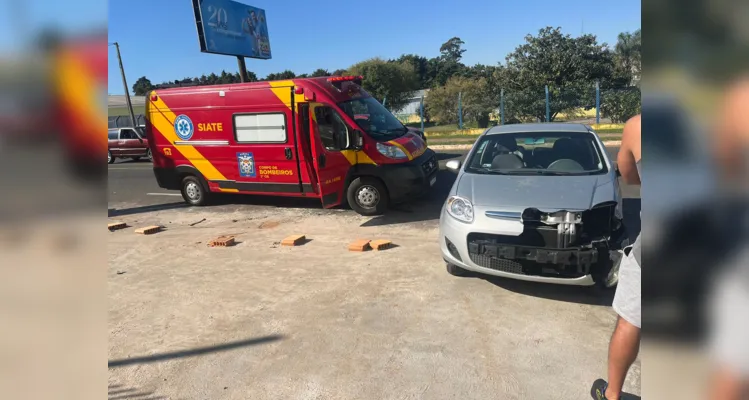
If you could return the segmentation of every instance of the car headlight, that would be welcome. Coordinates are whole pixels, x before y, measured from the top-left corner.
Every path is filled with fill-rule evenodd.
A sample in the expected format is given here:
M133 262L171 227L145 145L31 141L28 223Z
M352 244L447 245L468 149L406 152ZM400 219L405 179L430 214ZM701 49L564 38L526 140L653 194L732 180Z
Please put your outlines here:
M473 208L472 203L468 200L461 197L455 196L451 196L447 201L447 205L446 209L451 216L461 221L471 223L474 218Z
M379 153L386 157L394 159L401 159L408 158L404 151L399 148L395 146L381 143L377 143L376 147Z

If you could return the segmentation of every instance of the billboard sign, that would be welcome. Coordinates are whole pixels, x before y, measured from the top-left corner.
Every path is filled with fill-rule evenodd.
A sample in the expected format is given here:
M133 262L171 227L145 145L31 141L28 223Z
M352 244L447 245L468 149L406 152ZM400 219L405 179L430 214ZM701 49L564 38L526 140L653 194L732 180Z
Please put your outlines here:
M193 0L193 5L199 40L202 52L262 59L271 59L271 53L265 11L261 9L230 0Z

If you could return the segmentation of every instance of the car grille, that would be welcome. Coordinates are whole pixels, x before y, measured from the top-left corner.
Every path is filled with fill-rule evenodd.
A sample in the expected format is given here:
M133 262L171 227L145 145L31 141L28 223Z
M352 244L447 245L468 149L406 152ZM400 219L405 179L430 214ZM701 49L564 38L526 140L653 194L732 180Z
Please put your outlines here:
M422 164L422 167L426 175L429 175L437 169L438 165L435 156L431 156L429 160Z
M510 260L494 257L476 254L477 253L469 253L470 258L473 263L482 267L504 272L518 274L524 274L522 265L518 262Z

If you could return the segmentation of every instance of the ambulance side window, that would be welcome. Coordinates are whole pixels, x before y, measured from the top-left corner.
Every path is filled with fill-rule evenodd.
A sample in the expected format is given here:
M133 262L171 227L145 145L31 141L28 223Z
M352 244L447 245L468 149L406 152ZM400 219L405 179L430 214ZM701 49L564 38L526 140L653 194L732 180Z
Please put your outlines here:
M319 135L323 145L327 150L334 151L339 151L348 148L348 129L345 123L337 113L331 107L316 107L315 114Z

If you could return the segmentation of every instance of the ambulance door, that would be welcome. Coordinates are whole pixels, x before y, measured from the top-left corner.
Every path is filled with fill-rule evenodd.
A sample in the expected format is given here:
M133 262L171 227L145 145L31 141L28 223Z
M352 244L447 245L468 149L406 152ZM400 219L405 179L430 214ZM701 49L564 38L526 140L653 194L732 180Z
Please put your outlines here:
M236 156L235 183L231 186L241 191L283 195L302 193L302 188L299 172L294 115L288 107L282 105L277 107L265 107L262 111L237 113L232 115L234 135L232 149Z
M331 107L318 103L310 103L310 125L312 154L314 158L314 164L318 180L319 192L322 198L323 207L329 208L340 204L345 197L344 188L347 173L351 164L342 152L349 147L349 128L342 117Z

